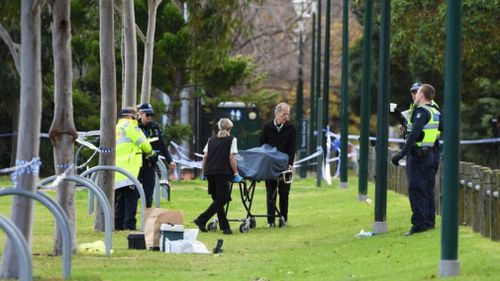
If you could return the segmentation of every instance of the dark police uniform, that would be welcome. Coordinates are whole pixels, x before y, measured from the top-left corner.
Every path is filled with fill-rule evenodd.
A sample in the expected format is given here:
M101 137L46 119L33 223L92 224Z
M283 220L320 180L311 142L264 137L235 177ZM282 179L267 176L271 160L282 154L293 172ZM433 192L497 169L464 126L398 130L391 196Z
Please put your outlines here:
M144 190L146 197L146 207L149 208L152 206L152 199L155 185L156 177L155 171L156 167L156 163L158 160L158 156L148 158L143 154L142 162L142 166L139 173L139 180L143 185ZM166 161L170 164L172 162L172 158L167 149L162 136L163 134L158 123L153 121L148 123L147 125L143 125L139 120L139 126L140 128L148 139L155 138L159 139L150 143L156 153L161 155L165 157Z
M434 195L435 179L439 161L439 133L442 128L442 116L437 107L428 104L421 106L416 106L412 114L411 119L410 132L401 152L391 160L396 165L399 160L406 155L407 157L407 173L409 184L409 196L412 213L412 228L408 234L425 231L434 227L435 223L435 210Z
M260 138L260 145L267 144L277 148L277 150L288 155L288 165L293 165L296 147L295 148L296 130L294 125L288 121L279 126L275 124L273 120L263 125L263 127ZM268 223L272 226L275 222L275 209L277 196L276 189L278 189L279 199L279 211L287 223L288 219L288 211L290 184L285 184L284 182L275 180L265 180L266 189L267 207Z
M208 192L211 196L213 201L205 211L199 215L195 222L198 225L206 225L207 221L215 214L217 214L220 228L225 233L229 231L230 233L230 227L225 212L224 207L231 199L230 193L231 181L233 178L233 172L230 163L231 146L234 138L233 136L228 136L226 137L213 137L208 140L207 149L207 156L203 174L207 177L208 185Z

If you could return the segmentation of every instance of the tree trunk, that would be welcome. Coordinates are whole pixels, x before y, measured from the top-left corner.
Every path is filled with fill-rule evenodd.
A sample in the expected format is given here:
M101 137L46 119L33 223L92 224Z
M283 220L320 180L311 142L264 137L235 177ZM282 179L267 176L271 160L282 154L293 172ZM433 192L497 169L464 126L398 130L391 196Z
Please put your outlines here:
M41 120L42 96L41 65L41 40L40 17L40 9L38 5L33 5L35 0L21 0L21 40L20 67L21 71L20 118L18 133L18 140L16 164L33 163L28 165L29 169L17 169L16 174L16 184L17 188L35 192L38 180L39 162L39 152ZM11 219L21 231L27 242L31 247L32 233L33 209L34 204L31 199L14 195L11 207ZM16 253L11 242L7 242L4 252L0 278L18 278L19 266Z
M134 0L123 0L123 11L122 18L123 28L122 30L124 42L124 53L123 70L124 74L123 76L124 80L122 84L123 85L122 94L122 108L136 106L137 99L136 95L137 91L137 45L135 23Z
M115 166L115 129L117 108L116 93L116 77L115 62L114 39L114 16L113 12L114 0L100 0L100 36L101 92L100 147L101 151L99 159L99 165ZM100 172L97 178L97 184L102 188L108 199L112 208L114 207L114 171ZM94 229L98 231L104 231L104 214L101 206L97 203L96 212L96 216L94 224Z
M143 77L142 78L141 98L140 103L150 102L151 87L152 75L154 43L154 39L156 23L156 15L157 9L162 0L148 0L148 22L146 39L144 49Z
M73 116L72 93L72 64L71 41L70 4L69 0L59 0L54 2L53 7L52 39L53 47L55 87L54 100L54 117L49 131L49 135L54 148L54 165L56 174L60 174L70 167L68 174L73 175L74 171L73 165L74 153L73 147L77 134L74 123ZM72 238L72 251L76 252L75 215L75 206L74 202L75 190L75 182L62 181L57 188L57 201L66 213L70 223ZM54 254L59 256L62 252L62 236L56 224L56 238L54 242Z

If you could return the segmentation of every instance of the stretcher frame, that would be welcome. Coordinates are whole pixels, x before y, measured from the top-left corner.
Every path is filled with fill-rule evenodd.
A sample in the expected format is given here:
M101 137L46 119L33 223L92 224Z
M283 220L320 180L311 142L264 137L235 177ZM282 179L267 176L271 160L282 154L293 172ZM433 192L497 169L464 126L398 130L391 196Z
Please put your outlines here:
M240 222L239 231L242 233L248 233L250 229L256 228L256 217L262 217L267 218L271 216L267 214L253 214L252 211L253 202L256 185L259 180L251 179L245 179L238 183L241 201L246 211L246 217L237 219L232 219L228 218L228 221L233 221ZM280 181L286 184L291 184L293 181L293 174L291 170L286 170L281 173L276 180L279 187ZM279 227L286 225L286 222L275 202L274 201L275 217L279 217ZM216 216L207 226L208 231L217 231L218 220ZM224 210L227 217L229 207L231 200L226 205ZM279 188L276 188L272 197L275 199ZM231 183L230 190L231 195L234 183ZM247 185L247 180L251 184Z

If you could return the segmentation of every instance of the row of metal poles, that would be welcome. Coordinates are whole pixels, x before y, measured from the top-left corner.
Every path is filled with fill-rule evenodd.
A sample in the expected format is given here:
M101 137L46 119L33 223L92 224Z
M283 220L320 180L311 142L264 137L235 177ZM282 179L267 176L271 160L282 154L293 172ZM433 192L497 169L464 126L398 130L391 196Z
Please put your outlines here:
M458 248L457 196L459 155L460 98L461 65L460 61L461 31L461 13L462 1L447 0L447 7L445 77L445 109L446 107L444 138L444 165L442 219L442 250L439 271L440 276L452 276L459 275ZM328 125L329 86L330 24L331 0L326 0L326 5L323 84L323 93L321 96L321 39L322 35L321 20L322 0L317 0L317 11L312 10L312 34L310 92L310 109L308 138L305 137L307 124L303 117L303 53L302 32L299 37L299 73L296 108L297 132L300 158L313 153L320 144L326 152L326 143L321 130ZM380 30L379 65L377 112L377 151L375 209L375 217L374 232L383 233L387 231L386 212L387 190L387 166L388 124L390 56L390 14L391 9L390 0L381 0L381 26ZM367 197L370 108L372 11L373 5L372 0L365 0L363 55L363 74L361 94L361 120L358 199L364 201ZM349 0L343 0L342 59L341 84L341 96L340 183L341 187L347 187L348 177L348 110L348 44ZM318 159L317 172L317 186L321 185L321 159ZM305 168L301 168L300 175L305 177Z

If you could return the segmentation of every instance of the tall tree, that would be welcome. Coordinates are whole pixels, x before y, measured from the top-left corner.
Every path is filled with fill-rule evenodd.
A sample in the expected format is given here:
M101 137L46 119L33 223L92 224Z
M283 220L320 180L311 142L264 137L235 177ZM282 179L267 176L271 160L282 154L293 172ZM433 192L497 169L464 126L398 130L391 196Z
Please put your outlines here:
M154 40L156 24L156 15L158 7L162 0L148 0L148 22L146 38L144 49L144 54L143 71L141 92L141 96L140 103L145 103L150 101L151 88L152 72L153 62Z
M9 102L6 104L0 104L0 112L4 115L0 117L4 122L1 123L8 128L10 125L13 133L10 140L4 139L0 140L0 147L3 147L0 152L4 155L4 159L9 159L9 162L3 161L11 166L15 165L17 145L17 132L19 117L19 83L18 79L20 76L20 60L19 51L20 45L13 40L9 33L12 29L19 30L18 24L19 20L17 15L13 16L16 12L20 10L20 3L16 2L9 2L5 1L0 4L0 8L2 11L2 21L0 24L0 37L8 47L8 52L12 58L12 63L3 60L3 66L0 70L0 83L2 86L0 93L4 100ZM4 26L4 24L9 25L9 27ZM12 27L14 24L15 28ZM11 120L10 122L6 120Z
M19 136L18 140L16 164L26 166L16 171L14 175L17 188L35 192L38 180L39 162L39 156L42 98L41 61L41 32L40 1L32 0L21 0L21 46L20 59L21 81L20 116L18 132ZM18 196L14 196L11 208L11 219L19 228L29 245L31 245L32 235L33 208L34 204L31 199ZM12 243L8 242L5 247L0 278L18 278L19 266Z
M54 159L54 165L56 174L60 174L68 170L66 174L74 174L73 159L74 152L73 147L77 134L74 123L73 118L72 85L73 78L72 71L71 34L70 9L70 0L52 0L51 3L53 12L52 33L52 39L54 63L54 86L55 91L54 96L54 117L49 132L49 136L53 145ZM57 201L61 206L65 212L70 222L72 237L72 250L76 251L75 216L75 207L74 203L75 189L75 182L61 181L57 188ZM54 252L57 256L62 253L62 234L58 230L60 226L56 226L56 237L54 245Z
M134 0L123 0L122 27L123 53L123 63L122 100L122 108L126 107L135 106L137 98L136 96L137 90L137 51L136 28L135 21Z
M99 159L99 165L115 166L115 152L114 150L116 141L115 134L116 114L117 110L116 91L116 78L114 40L114 13L113 15L114 0L99 0L100 26L100 60L101 72L100 76L101 92L100 147L101 151ZM97 178L97 183L104 191L109 201L111 206L114 206L114 172L110 171L100 172ZM94 228L99 231L104 231L104 215L102 207L98 204L96 211L96 216L94 224Z

